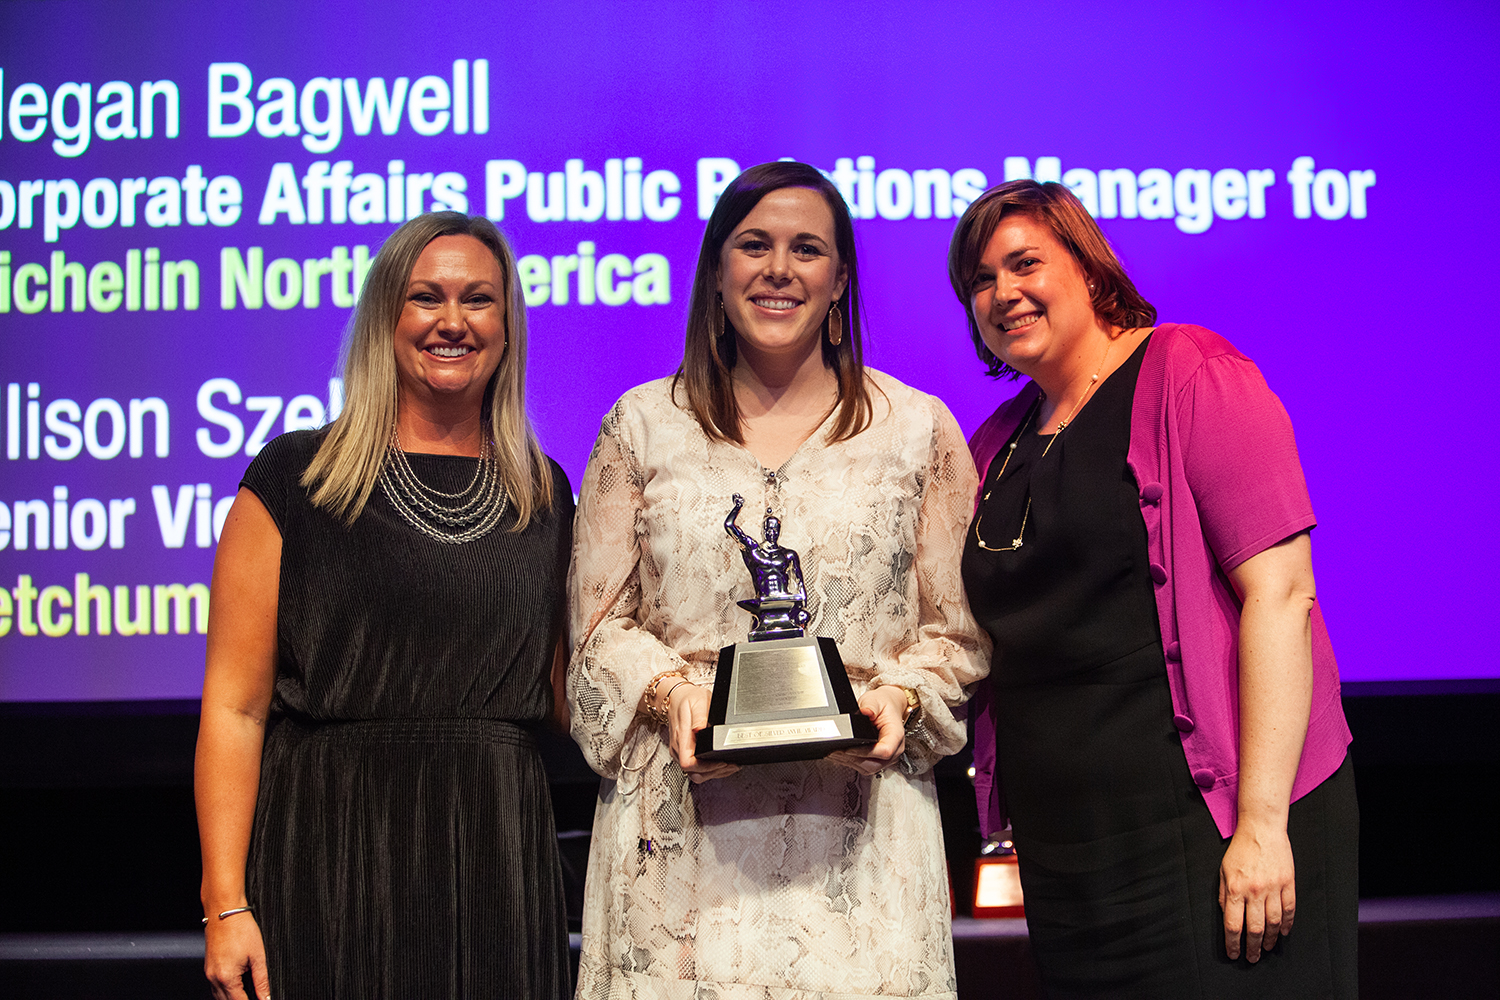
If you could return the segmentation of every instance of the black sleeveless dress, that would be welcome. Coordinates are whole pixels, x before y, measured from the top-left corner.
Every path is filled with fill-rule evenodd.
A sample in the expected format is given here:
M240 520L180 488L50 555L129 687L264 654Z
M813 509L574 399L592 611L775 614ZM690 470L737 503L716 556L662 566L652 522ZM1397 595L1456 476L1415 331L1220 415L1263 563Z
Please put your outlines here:
M1356 940L1327 918L1357 905L1357 816L1350 763L1292 806L1288 826L1294 852L1298 907L1294 931L1255 965L1226 958L1217 892L1219 864L1227 847L1189 771L1174 720L1137 485L1126 464L1134 390L1146 349L1145 342L1107 379L1058 439L1036 433L1035 413L1018 430L1008 467L1003 447L988 470L964 556L964 578L972 610L995 642L991 676L996 714L996 766L1013 826L1032 947L1050 997L1177 998L1353 997ZM1007 548L1018 535L1023 543L1017 551L989 551L979 545Z
M562 618L573 509L571 489L561 469L551 465L555 503L517 534L510 511L492 533L463 545L442 544L410 527L375 488L361 517L350 527L311 505L298 481L322 438L305 430L276 438L256 457L242 481L268 508L282 534L278 616L278 666L248 867L247 891L264 935L273 994L281 1000L301 998L565 997L571 994L562 885L547 779L530 730L548 718L552 705L549 671ZM410 466L426 485L451 493L469 484L477 459L410 454Z

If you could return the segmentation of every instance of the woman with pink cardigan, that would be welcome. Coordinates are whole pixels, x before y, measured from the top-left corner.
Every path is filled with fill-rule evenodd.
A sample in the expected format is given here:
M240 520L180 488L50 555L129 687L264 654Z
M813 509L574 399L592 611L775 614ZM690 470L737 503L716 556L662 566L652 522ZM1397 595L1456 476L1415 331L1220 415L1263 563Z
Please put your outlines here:
M971 205L953 235L949 279L969 314L971 337L991 373L1032 380L981 427L970 443L982 480L965 550L964 578L973 611L995 641L991 678L975 697L977 778L981 823L988 835L1012 823L1034 953L1051 997L1356 997L1358 810L1336 664L1314 592L1309 533L1314 520L1288 416L1254 364L1223 338L1201 327L1156 323L1156 311L1133 286L1092 217L1063 185L1015 180L992 189Z

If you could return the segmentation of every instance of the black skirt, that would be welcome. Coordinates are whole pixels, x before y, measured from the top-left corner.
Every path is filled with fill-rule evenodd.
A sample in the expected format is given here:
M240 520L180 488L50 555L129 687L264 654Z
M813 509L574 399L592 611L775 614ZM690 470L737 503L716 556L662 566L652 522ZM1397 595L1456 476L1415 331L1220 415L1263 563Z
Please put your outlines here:
M503 721L414 719L308 725L284 719L268 738L247 887L265 938L273 995L279 998L384 997L560 998L571 994L560 874L547 779L533 739L524 729Z
M1296 869L1296 917L1293 931L1256 963L1227 958L1217 895L1220 863L1227 846L1191 776L1174 726L1161 647L1156 644L1066 684L996 693L1003 735L998 754L1018 852L1032 947L1050 998L1138 997L1142 1000L1352 998L1357 997L1358 817L1351 761L1290 808L1288 828Z

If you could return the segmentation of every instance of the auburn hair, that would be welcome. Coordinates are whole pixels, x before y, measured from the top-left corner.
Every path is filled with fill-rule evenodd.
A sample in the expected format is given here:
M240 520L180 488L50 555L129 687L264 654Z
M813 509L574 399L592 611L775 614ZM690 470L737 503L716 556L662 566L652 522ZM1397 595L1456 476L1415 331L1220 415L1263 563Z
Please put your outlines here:
M1004 217L1022 213L1045 225L1057 240L1071 252L1092 288L1091 304L1096 317L1106 324L1125 329L1156 325L1157 311L1136 289L1096 221L1072 192L1062 183L1012 180L990 188L967 208L952 235L948 257L949 280L964 309L978 357L988 365L990 376L1016 378L1020 374L995 356L984 343L972 311L973 285L984 253Z

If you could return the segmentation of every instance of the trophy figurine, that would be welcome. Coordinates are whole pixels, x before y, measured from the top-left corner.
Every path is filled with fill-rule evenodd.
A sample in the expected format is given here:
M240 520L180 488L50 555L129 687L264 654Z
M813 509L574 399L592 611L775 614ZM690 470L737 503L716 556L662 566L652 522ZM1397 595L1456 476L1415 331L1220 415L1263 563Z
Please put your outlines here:
M736 524L745 499L737 493L723 526L739 547L755 587L756 597L736 602L754 618L748 640L721 649L707 727L697 734L696 756L704 759L725 760L740 764L815 759L837 750L876 743L878 735L873 724L860 711L834 640L804 635L810 617L798 553L779 544L781 522L768 507L763 524L763 540L758 542Z

